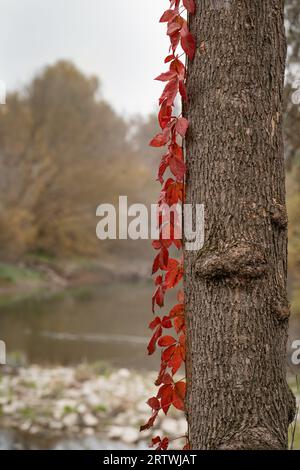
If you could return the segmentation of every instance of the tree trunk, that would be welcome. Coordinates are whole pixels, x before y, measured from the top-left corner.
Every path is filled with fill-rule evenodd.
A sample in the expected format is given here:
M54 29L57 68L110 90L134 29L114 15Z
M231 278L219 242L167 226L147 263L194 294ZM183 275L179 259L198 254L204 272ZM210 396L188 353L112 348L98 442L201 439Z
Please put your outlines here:
M186 181L186 202L190 204L205 204L205 244L199 252L185 251L185 296L187 320L187 411L191 449L286 449L288 426L294 417L295 401L286 381L286 350L289 310L286 287L287 267L287 221L285 205L285 184L282 127L282 104L286 49L284 29L284 0L198 0L196 15L190 17L191 32L196 36L198 46L195 59L189 64L187 81L189 101L185 110L190 126L186 141L187 176Z

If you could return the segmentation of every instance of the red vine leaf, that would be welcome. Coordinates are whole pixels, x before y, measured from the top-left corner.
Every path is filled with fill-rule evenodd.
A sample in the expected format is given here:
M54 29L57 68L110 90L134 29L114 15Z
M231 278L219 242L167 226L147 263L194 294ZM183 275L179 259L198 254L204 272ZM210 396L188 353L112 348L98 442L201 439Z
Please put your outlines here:
M160 264L159 259L159 257L161 256L157 255L154 260L152 268L152 274L156 273L159 269Z
M169 445L169 439L166 437L161 440L162 439L158 436L154 438L152 438L152 446L150 447L155 447L153 446L157 445L156 450L167 450Z
M164 202L170 206L171 206L178 203L179 201L183 202L183 190L184 192L183 184L182 182L178 182L171 178L169 178L165 183L162 193L162 198Z
M158 415L158 411L154 413L150 418L146 424L140 427L140 431L142 432L142 431L150 429L154 424L156 419Z
M147 403L150 407L152 410L157 411L160 409L160 403L157 397L154 397L150 398L147 402Z
M165 11L160 19L160 22L169 22L173 20L178 14L178 11L170 9Z
M189 126L189 123L187 119L183 117L177 120L176 127L176 131L182 136L180 137L185 137L185 135Z
M177 334L181 331L183 331L185 327L185 319L183 315L181 316L179 316L174 319L174 327Z
M176 263L176 265L175 266L173 262L173 267L170 267L166 275L165 282L164 284L166 288L170 289L174 287L179 283L183 276L183 267L181 263L180 263L176 260L171 260L171 261ZM170 264L169 262L169 266L171 266Z
M161 337L162 333L162 328L160 325L155 331L152 337L151 338L147 348L148 350L148 354L151 355L155 352L157 342L160 337Z
M179 84L179 91L181 96L183 100L183 101L187 102L188 100L187 92L186 89L185 85L183 81L180 81Z
M184 6L190 14L194 14L196 10L196 7L195 0L183 0L183 4Z
M184 294L183 289L181 289L178 291L177 298L178 302L180 303L184 303Z
M170 384L167 385L162 385L159 390L158 395L158 396L161 400L161 407L166 415L172 403L173 399L173 386Z
M177 77L168 82L160 98L159 102L160 106L165 100L168 106L172 106L174 105L174 101L179 89L179 81Z
M178 33L176 33L170 36L171 47L173 51L174 53L176 49L179 44L180 40L180 33L178 30Z
M170 36L180 32L183 26L183 20L180 16L176 16L173 21L168 23L168 27L167 34Z
M155 382L155 385L158 386L162 384L163 380L163 378L165 374L167 368L167 364L164 360L163 362L162 360L160 369L159 374Z
M159 307L163 307L164 305L164 297L165 291L163 286L161 285L159 285L155 291L152 297L152 310L154 313L155 305L156 303Z
M189 32L184 32L181 37L181 46L184 51L188 56L191 61L194 57L196 48L196 41L193 35Z
M152 274L155 274L159 269L164 270L165 270L169 260L169 253L167 249L163 244L161 247L160 253L155 257L152 270Z
M176 71L170 70L169 71L161 74L157 77L156 76L155 80L164 82L167 81L168 81L176 77L177 75Z
M173 383L173 380L170 374L168 373L164 374L164 375L162 379L163 384L168 385Z
M159 339L158 344L161 347L165 347L170 346L176 343L177 341L176 339L171 336L164 336Z
M149 328L152 330L154 330L157 326L161 324L161 322L160 317L156 317L149 325Z
M175 57L172 53L171 55L169 55L165 58L164 63L167 63L173 60Z
M184 410L184 403L186 392L186 386L185 382L181 381L175 384L173 395L173 400L172 402L174 407L180 410Z
M170 317L166 316L164 316L161 322L161 323L163 327L163 328L168 329L172 327L172 323L170 319Z
M180 368L182 364L183 360L181 348L181 346L176 346L172 355L168 363L168 368L169 366L172 370L172 374L175 375L176 373Z
M183 315L184 313L184 307L182 303L179 304L175 305L171 310L169 315L171 319L172 318Z
M158 176L158 180L159 180L162 185L163 183L163 176L168 166L168 162L169 154L165 154L162 158L159 167Z
M175 71L181 81L185 79L185 74L186 72L184 64L177 58L171 62L170 66L170 70Z
M171 358L173 355L176 349L176 346L174 345L171 346L165 349L162 353L162 361L168 363Z
M165 145L168 141L169 139L169 135L170 131L165 131L165 128L164 130L165 132L157 134L150 142L149 145L153 147L161 147Z
M177 180L182 181L184 177L186 171L186 167L184 162L181 160L177 158L172 156L169 160L169 163L170 169L172 173L177 179Z

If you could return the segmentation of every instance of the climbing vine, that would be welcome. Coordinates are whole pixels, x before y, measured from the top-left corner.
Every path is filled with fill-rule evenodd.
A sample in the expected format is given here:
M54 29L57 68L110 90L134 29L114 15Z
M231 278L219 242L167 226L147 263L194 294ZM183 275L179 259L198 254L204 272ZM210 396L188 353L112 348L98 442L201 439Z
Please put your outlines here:
M152 310L155 315L156 308L163 308L165 295L168 290L178 287L183 277L183 255L179 255L182 248L182 239L178 237L180 221L175 216L169 221L167 229L163 223L163 205L171 206L184 203L184 184L185 168L183 146L183 141L189 125L187 119L175 113L175 101L178 95L186 102L187 96L185 83L186 77L186 66L185 55L192 61L196 48L196 42L194 36L190 33L187 21L184 16L188 14L194 14L196 9L195 0L170 0L170 7L162 15L160 22L167 23L167 34L170 40L170 51L164 62L170 68L155 79L167 83L159 100L160 109L158 115L158 119L161 130L150 142L151 147L166 147L159 166L158 177L162 187L158 203L159 208L158 219L159 239L153 242L153 247L157 252L154 260L152 273L154 277L155 289L152 299ZM185 363L185 326L183 290L179 288L177 296L177 303L167 315L155 316L149 326L153 333L148 346L148 354L152 355L157 347L161 348L161 361L159 373L155 383L158 388L158 394L147 401L152 412L148 422L141 427L141 431L151 428L154 424L160 411L167 414L171 406L183 412L186 390L186 383L184 378L178 380L175 376ZM169 437L158 437L152 438L152 446L159 450L166 450L169 445ZM170 252L171 248L179 251L178 259L171 257ZM185 449L190 448L187 435ZM165 174L168 169L170 176L166 179ZM182 48L181 54L177 53L179 48ZM171 330L173 334L167 334Z

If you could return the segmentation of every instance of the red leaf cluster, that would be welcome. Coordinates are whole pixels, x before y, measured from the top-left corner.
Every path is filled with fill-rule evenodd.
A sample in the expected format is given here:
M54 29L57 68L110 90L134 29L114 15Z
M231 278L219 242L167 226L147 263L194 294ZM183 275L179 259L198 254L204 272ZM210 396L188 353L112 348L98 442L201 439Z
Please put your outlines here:
M182 142L185 137L189 127L189 121L181 115L176 116L174 110L177 96L181 97L182 101L188 101L185 82L186 78L186 64L179 58L184 54L192 61L196 51L196 40L189 30L187 21L182 13L194 14L196 10L196 0L169 0L170 5L160 18L160 22L167 24L167 32L170 42L170 51L163 63L168 64L168 69L155 78L165 84L159 102L158 120L161 130L151 141L149 145L153 147L167 147L162 155L157 178L161 182L162 188L158 203L160 211L158 217L159 239L152 242L153 248L157 251L152 268L152 273L155 277L155 288L152 298L152 311L164 307L165 296L168 290L176 287L184 276L183 261L170 257L169 249L173 246L179 250L183 247L178 218L174 215L167 225L163 226L161 214L165 206L170 207L184 202L184 179L186 171ZM156 384L159 388L156 396L150 398L147 402L152 411L150 418L141 430L150 429L154 424L161 409L166 415L172 406L179 410L184 410L184 403L186 391L186 385L184 380L175 380L174 376L181 368L185 361L185 322L183 293L181 289L177 296L178 302L167 315L154 317L149 326L152 331L152 336L148 345L148 351L149 355L153 354L157 348L161 348L161 362ZM169 445L169 438L154 437L152 441L152 446L156 446L156 450L166 450ZM179 55L177 51L180 46L184 53ZM169 175L165 180L165 174L168 170ZM185 449L190 448L187 442Z
M152 439L152 443L151 447L157 446L155 450L167 450L169 445L169 439L166 437L162 439L158 436Z

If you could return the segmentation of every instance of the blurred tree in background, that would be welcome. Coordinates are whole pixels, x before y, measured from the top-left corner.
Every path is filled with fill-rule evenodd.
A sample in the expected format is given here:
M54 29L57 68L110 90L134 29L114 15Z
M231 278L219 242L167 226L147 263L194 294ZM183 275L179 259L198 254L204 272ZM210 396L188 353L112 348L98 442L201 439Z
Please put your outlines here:
M103 202L117 203L117 196L124 194L136 202L150 177L146 167L128 137L130 125L116 114L110 106L99 97L99 81L94 77L86 77L70 63L62 61L55 65L47 67L30 85L25 91L12 94L7 98L7 105L1 107L0 118L0 258L15 258L29 252L41 253L49 256L92 255L100 248L95 235L96 220L95 215L96 207Z
M285 123L286 152L287 164L289 170L295 161L299 160L300 138L300 105L294 104L292 100L292 95L295 91L295 88L300 88L300 5L299 0L286 0L286 22L288 49L287 68L286 78L285 97L286 112Z

